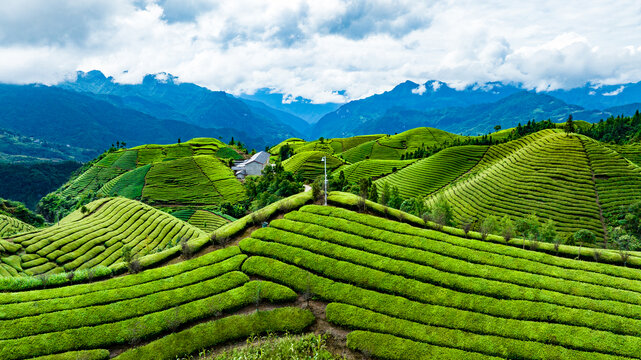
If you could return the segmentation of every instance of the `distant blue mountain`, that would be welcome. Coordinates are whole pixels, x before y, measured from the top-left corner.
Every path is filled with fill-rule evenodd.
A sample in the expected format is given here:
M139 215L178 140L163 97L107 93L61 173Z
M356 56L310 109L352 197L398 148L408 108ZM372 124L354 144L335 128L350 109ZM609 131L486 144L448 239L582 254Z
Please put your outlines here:
M339 108L342 104L336 103L328 103L320 104L312 103L311 100L300 97L298 97L291 99L286 99L284 94L278 93L274 93L269 89L263 88L258 90L252 95L242 94L240 97L248 100L259 101L273 108L290 113L302 119L311 124L315 123L324 115L334 111Z
M525 91L519 86L498 83L476 84L468 86L460 90L454 89L439 81L429 81L423 84L407 81L398 85L390 91L347 103L333 112L327 114L313 126L312 135L327 137L340 137L374 133L394 133L421 126L431 126L457 133L474 135L492 130L495 125L501 125L504 129L534 119L538 121L550 118L554 121L562 121L572 114L575 119L595 122L613 115L631 115L638 109L641 95L638 91L641 83L622 86L602 87L599 92L593 94L585 88L567 91L543 92ZM564 98L571 99L583 105L562 100Z
M60 83L58 87L91 95L97 98L111 103L116 106L132 109L157 118L181 121L205 128L230 128L248 134L253 138L261 138L265 144L275 144L288 137L302 137L307 130L307 125L303 120L292 115L255 102L245 102L223 91L214 91L189 83L181 83L174 77L168 74L146 75L141 84L130 85L117 83L110 77L105 77L100 71L91 71L87 73L78 72L76 81Z
M634 103L641 103L641 82L636 83L631 83L616 85L594 86L589 84L582 87L569 90L557 90L546 93L558 98L566 102L578 105L588 109L598 109L603 110L613 107L618 107Z
M249 134L236 129L224 128L211 129L171 119L160 119L130 108L119 107L109 102L88 95L55 87L36 85L8 85L0 84L0 129L5 129L21 135L32 136L41 140L93 150L95 156L117 141L124 141L130 146L148 143L175 143L179 137L185 140L195 137L220 137L225 140L233 136L246 142L264 146L265 142L259 137L253 137Z

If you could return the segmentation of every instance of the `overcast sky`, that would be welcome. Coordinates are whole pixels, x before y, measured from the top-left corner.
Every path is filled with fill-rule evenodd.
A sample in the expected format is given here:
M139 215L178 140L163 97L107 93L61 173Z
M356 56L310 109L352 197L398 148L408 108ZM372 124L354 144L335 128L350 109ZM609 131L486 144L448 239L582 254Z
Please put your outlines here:
M322 102L356 99L387 90L407 79L421 83L435 78L456 86L477 82L499 81L523 83L528 88L566 88L579 86L587 82L600 83L636 82L641 80L641 1L539 1L479 0L461 1L219 0L3 0L0 9L0 82L53 84L74 75L76 70L87 71L97 69L121 82L136 83L147 73L169 72L185 82L193 82L211 89L239 93L251 93L259 88L272 88L276 91Z

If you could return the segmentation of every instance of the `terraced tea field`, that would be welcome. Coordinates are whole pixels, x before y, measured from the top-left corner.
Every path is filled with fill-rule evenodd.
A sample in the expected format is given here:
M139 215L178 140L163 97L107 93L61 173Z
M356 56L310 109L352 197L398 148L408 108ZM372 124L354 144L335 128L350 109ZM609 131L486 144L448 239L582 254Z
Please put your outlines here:
M402 169L418 160L414 159L412 160L364 160L351 165L346 165L339 168L334 171L334 176L336 176L342 170L348 182L357 182L361 179L370 177L374 178L381 177L401 169Z
M109 196L122 196L134 199L140 199L144 202L151 204L192 205L215 205L226 201L233 203L244 200L246 196L245 190L240 182L238 182L233 172L227 165L217 158L212 156L201 155L185 157L173 160L152 163L121 175L106 184L100 189L100 193Z
M252 281L239 270L247 255L240 254L238 247L230 247L198 258L162 268L148 270L142 273L93 283L25 292L4 293L0 300L0 321L3 325L0 334L0 359L21 359L56 354L56 359L107 359L115 354L117 359L172 359L232 340L243 340L251 335L272 332L299 332L315 320L311 312L297 308L269 305L267 310L256 313L241 312L234 316L234 311L253 305L287 302L296 299L296 294L286 287L265 281Z
M260 333L300 333L314 324L312 330L337 334L336 344L380 359L466 359L470 358L541 359L612 359L641 358L641 269L563 258L502 243L498 236L483 241L477 233L465 238L424 226L412 226L423 221L399 216L405 223L331 206L307 205L271 220L268 227L246 232L246 219L225 226L226 232L244 237L237 246L202 252L200 256L163 267L87 283L34 290L1 293L0 308L0 359L21 359L52 355L49 359L173 359L197 354L203 349L217 349ZM130 199L101 199L63 219L59 225L0 241L5 253L16 254L0 263L0 273L17 257L24 266L24 257L45 249L51 254L62 250L67 256L75 252L53 238L88 236L102 242L127 237L132 245L153 238L152 252L168 239L186 234L190 244L203 243L203 232L176 218ZM170 233L141 219L147 215L167 222ZM188 220L197 213L183 210L174 214ZM151 231L156 234L125 234L129 231ZM103 258L104 249L90 257ZM333 201L343 207L342 202L332 193ZM144 245L134 245L140 253Z
M101 266L112 266L122 261L123 247L128 246L133 257L151 254L178 244L181 239L187 240L207 236L203 231L159 210L139 202L122 198L110 198L95 201L87 205L85 214L80 209L66 217L57 224L50 227L4 238L18 246L11 253L15 255L16 275L24 274L28 275L49 274Z
M366 142L342 153L343 158L352 163L368 159L377 159L400 160L402 155L415 151L421 147L426 147L438 145L442 145L464 137L433 128L416 128L394 135L381 137L376 140Z
M308 151L297 154L286 160L282 163L284 170L297 174L301 174L306 179L314 179L318 176L323 174L324 170L324 164L321 160L325 155L327 159L327 174L344 164L342 160L334 156L324 152L316 151Z
M384 359L420 359L432 357L442 359L494 358L543 359L595 359L640 358L638 350L641 346L641 271L634 269L562 258L503 245L453 236L339 208L309 205L271 222L269 228L257 230L240 243L241 250L250 256L242 265L243 272L285 285L301 293L310 293L327 304L325 319L336 326L352 330L347 336L347 346Z
M195 209L181 209L170 214L206 232L210 233L224 225L230 223L230 219L224 216L207 210Z
M461 222L467 219L482 219L491 214L500 216L508 215L514 218L522 218L533 212L543 219L553 219L557 224L557 230L566 233L573 233L581 229L591 230L600 237L604 236L603 224L599 216L600 210L595 191L595 184L592 178L590 161L578 136L568 137L562 133L549 130L516 141L490 147L484 157L472 171L470 175L438 192L432 199L441 194L451 203L457 222Z
M36 229L31 225L23 222L18 219L6 215L0 214L0 238L22 232L30 231Z
M454 181L477 165L489 147L481 145L467 145L447 148L429 157L416 162L413 164L374 182L381 192L385 183L398 188L401 196L406 198L413 197L422 197L430 194L438 190Z
M103 158L77 177L61 187L58 191L63 196L77 197L90 192L99 192L112 196L122 196L134 199L140 199L146 176L151 167L157 163L188 158L196 156L206 155L223 159L243 159L235 150L223 144L220 140L211 138L196 138L180 144L166 145L144 145L125 150L120 150L106 154ZM116 180L119 176L122 179Z

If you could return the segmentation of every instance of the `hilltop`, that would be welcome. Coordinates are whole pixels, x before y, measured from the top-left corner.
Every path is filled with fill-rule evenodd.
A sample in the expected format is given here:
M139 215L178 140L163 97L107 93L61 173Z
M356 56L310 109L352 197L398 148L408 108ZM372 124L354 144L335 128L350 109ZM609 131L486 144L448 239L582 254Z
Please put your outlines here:
M229 167L229 161L243 158L242 152L235 146L228 145L215 138L194 138L194 139L176 144L162 145L147 144L127 149L115 149L102 155L84 167L82 172L43 199L39 205L40 210L52 220L65 214L76 208L78 203L84 203L100 196L122 196L132 199L138 199L150 204L175 206L180 205L218 205L224 202L234 203L245 199L244 189L236 179L233 172Z

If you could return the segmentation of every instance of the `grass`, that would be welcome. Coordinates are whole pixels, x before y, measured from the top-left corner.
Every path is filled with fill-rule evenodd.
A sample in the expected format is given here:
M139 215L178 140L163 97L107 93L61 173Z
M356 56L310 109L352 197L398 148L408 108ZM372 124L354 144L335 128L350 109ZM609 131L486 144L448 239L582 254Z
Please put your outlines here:
M247 341L246 347L236 348L219 354L203 351L199 353L199 358L209 360L279 360L283 359L300 360L309 359L326 360L341 359L327 350L327 335L320 335L310 334L299 336L295 336L288 334L280 336L269 334L268 336L258 337L250 337Z
M20 265L26 275L52 274L60 272L92 268L96 266L110 266L122 261L123 247L129 247L132 256L141 257L177 245L178 240L182 238L190 239L206 236L204 232L169 215L139 202L122 198L101 199L88 205L86 214L79 209L64 219L57 225L9 238L24 249L24 253L20 255Z

